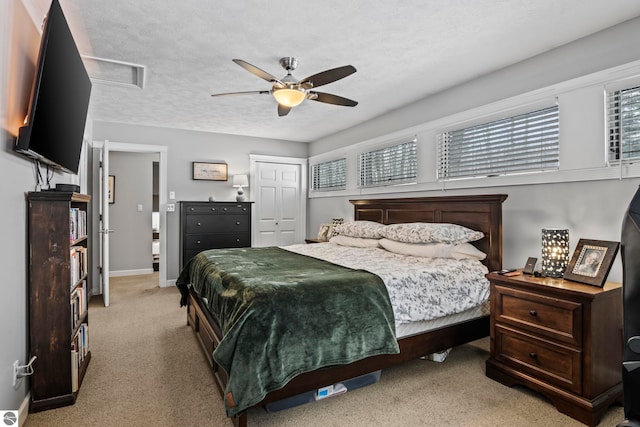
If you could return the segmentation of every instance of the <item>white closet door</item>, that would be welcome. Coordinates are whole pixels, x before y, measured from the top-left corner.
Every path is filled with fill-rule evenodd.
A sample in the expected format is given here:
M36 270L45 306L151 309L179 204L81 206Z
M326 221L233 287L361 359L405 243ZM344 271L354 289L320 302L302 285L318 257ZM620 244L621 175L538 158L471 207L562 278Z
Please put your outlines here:
M301 243L303 239L302 226L305 222L301 220L303 213L301 207L302 200L301 190L302 180L301 176L302 166L298 164L263 162L256 162L254 171L256 184L254 212L256 228L254 246L277 246Z

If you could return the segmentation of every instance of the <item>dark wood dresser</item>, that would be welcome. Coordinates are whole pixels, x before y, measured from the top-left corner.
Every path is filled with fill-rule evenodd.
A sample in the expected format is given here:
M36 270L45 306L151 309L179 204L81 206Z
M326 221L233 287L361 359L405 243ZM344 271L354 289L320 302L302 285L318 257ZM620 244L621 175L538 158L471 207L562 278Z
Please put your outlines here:
M490 357L486 364L486 376L509 386L519 384L543 394L562 412L590 426L596 426L609 405L622 399L621 369L622 357L622 289L619 283L607 282L604 288L595 287L561 279L541 278L525 275L507 277L491 272L487 277L491 283L491 306Z
M241 247L249 247L251 243L251 202L198 202L182 201L180 205L180 270L195 255L204 250L211 249Z

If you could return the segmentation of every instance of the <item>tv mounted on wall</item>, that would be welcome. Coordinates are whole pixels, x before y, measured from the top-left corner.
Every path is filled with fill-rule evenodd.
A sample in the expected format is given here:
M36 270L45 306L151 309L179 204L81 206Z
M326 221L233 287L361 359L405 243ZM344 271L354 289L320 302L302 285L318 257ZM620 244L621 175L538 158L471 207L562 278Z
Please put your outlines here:
M69 28L58 0L53 0L45 21L27 118L24 126L20 128L15 148L17 152L57 169L77 175L78 170L91 89L91 82Z

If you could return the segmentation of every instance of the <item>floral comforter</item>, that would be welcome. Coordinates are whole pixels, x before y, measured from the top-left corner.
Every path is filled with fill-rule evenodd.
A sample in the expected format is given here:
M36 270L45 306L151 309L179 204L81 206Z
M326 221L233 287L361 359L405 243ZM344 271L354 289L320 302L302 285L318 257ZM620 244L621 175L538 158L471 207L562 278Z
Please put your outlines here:
M489 297L489 283L485 276L489 270L479 261L466 259L460 260L440 258L429 258L400 255L378 248L359 248L336 245L331 243L285 245L283 249L332 262L349 268L366 270L379 276L386 285L394 312L396 324L428 320L464 311L477 306L487 301Z

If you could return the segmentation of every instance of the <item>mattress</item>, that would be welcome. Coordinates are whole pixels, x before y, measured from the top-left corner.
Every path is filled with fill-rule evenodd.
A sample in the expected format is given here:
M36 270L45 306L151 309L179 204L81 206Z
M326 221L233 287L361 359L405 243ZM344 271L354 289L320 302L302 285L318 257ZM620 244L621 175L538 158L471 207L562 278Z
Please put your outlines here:
M359 248L338 245L329 242L313 244L299 244L282 247L283 249L324 260L350 268L366 270L379 276L385 283L394 312L397 336L400 337L412 334L412 328L436 328L437 322L456 322L461 321L453 315L467 320L476 315L485 315L482 306L489 300L489 283L485 276L489 270L479 261L467 259L460 260L441 258L428 258L394 254L382 248ZM415 322L434 321L420 326ZM413 323L412 327L401 326Z

